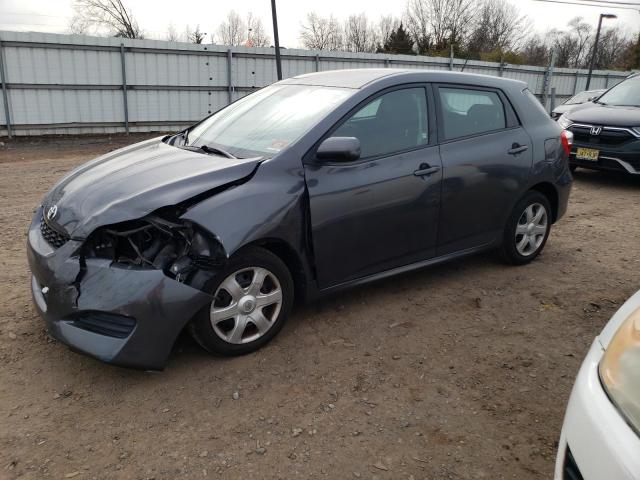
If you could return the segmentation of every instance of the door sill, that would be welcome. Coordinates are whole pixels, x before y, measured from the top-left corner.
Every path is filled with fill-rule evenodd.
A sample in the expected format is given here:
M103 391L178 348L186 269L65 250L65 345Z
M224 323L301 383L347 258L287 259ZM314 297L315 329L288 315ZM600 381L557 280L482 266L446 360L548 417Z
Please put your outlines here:
M432 266L459 258L489 250L494 246L494 242L490 242L479 246L457 251L425 260L387 270L382 272L359 278L331 286L320 290L320 296L364 284L419 269Z

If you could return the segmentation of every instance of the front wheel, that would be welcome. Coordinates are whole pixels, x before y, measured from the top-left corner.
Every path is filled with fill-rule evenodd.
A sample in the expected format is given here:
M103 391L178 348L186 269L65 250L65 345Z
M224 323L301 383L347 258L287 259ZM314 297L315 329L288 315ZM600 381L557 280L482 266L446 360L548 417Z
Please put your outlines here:
M198 313L189 326L190 333L199 344L209 352L220 355L241 355L255 351L272 339L284 325L293 304L293 282L290 272L280 258L265 249L255 247L240 252L229 259L224 269L220 272L212 293L214 298L209 306Z
M551 210L549 202L545 195L539 192L530 191L515 206L509 218L505 227L501 251L503 259L508 263L515 265L521 265L529 263L538 256L544 247L549 236L551 225Z

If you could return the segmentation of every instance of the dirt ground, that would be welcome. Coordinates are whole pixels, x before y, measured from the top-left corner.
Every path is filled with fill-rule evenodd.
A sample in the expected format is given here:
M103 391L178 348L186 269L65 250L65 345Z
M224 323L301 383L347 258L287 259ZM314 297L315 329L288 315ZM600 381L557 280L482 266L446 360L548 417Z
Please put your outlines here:
M297 309L281 334L262 351L242 358L226 359L210 357L185 335L178 341L165 372L149 373L110 366L75 353L48 337L32 306L24 246L27 227L34 208L53 183L69 169L101 153L144 137L135 136L12 141L0 147L0 268L0 478L151 479L197 478L406 479L550 479L566 401L583 355L615 309L640 286L640 180L578 170L568 213L554 228L544 253L529 267L506 267L487 254L364 286Z

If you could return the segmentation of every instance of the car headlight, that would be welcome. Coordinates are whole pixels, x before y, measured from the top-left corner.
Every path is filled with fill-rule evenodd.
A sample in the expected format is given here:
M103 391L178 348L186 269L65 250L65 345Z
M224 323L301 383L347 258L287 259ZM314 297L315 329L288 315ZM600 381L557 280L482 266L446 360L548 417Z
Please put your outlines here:
M623 322L613 337L604 354L599 367L601 381L610 398L630 424L640 434L640 308L638 308Z
M560 116L560 117L557 121L558 125L565 129L569 128L572 124L573 122L565 115L567 114L564 114Z

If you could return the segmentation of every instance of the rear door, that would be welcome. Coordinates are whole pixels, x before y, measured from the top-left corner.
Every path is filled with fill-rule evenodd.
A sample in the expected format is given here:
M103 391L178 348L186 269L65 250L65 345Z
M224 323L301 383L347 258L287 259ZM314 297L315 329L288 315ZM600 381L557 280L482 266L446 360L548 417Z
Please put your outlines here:
M513 205L522 191L530 174L532 162L532 146L530 137L522 127L506 96L500 90L488 88L442 84L436 88L440 150L443 167L442 201L437 254L441 255L480 246L501 238L503 227Z
M355 137L360 140L362 153L360 159L354 162L308 159L305 166L305 174L309 195L314 254L320 289L432 257L435 253L440 196L441 164L435 137L433 103L426 100L432 94L426 85L410 85L396 88L379 93L357 107L326 136Z

